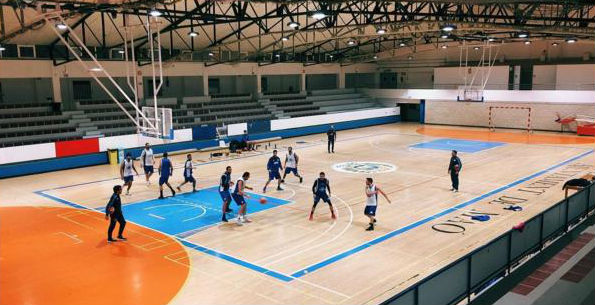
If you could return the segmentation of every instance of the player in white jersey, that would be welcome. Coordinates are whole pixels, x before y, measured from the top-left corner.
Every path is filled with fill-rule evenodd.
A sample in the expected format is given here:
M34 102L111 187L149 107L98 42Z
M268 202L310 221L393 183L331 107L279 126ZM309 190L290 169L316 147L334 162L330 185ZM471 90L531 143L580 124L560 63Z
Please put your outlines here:
M193 186L193 192L196 192L196 180L193 176L193 172L194 166L192 162L192 158L191 154L187 154L187 160L185 161L183 174L184 176L184 182L177 186L177 190L181 192L181 186L185 185L186 183L191 182Z
M151 176L154 172L154 165L155 161L153 151L149 143L145 143L145 148L142 152L140 158L144 171L147 185L150 185L150 180L149 180Z
M304 182L303 181L303 177L299 175L297 167L299 159L298 155L293 152L292 147L289 147L286 156L284 165L285 169L284 174L281 180L282 183L284 183L284 180L287 174L291 172L297 177L300 179L300 183Z
M366 205L364 213L370 220L369 227L365 230L370 231L374 230L374 225L376 222L375 216L378 203L378 193L384 196L387 201L391 203L390 199L387 196L383 191L374 184L372 178L366 178L366 187L365 191L366 197Z
M138 173L134 165L134 161L130 153L127 153L125 158L120 167L120 174L121 178L124 182L123 187L127 185L126 194L126 195L130 195L130 193L129 193L133 180L133 170L138 176Z

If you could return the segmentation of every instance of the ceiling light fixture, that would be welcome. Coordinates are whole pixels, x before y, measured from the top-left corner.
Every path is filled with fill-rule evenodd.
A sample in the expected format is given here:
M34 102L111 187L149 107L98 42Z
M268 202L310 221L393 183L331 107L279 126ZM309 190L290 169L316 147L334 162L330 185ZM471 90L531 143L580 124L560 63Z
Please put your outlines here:
M315 20L320 20L325 18L327 17L326 14L320 11L319 11L317 12L316 12L312 14L312 18L317 19Z
M282 40L283 41L287 41L290 39L287 37L282 37L281 41Z
M531 43L532 42L528 40L523 43L526 45L530 45Z
M378 28L376 31L377 34L382 35L386 33L386 30L383 28Z
M442 27L442 31L449 32L450 32L456 29L457 27L455 25L449 24L447 24Z
M297 28L301 25L297 22L295 21L291 21L287 24L290 28L295 29Z
M568 38L567 37L566 42L570 44L578 42L577 41L577 39L575 38Z
M525 32L521 32L520 34L519 32L517 36L520 38L526 38L530 35L529 34Z
M191 37L197 37L199 34L196 32L192 31L187 34Z
M158 17L162 15L162 13L158 10L154 8L152 8L149 13L152 17Z
M56 28L60 30L65 30L69 27L67 25L61 22L56 24Z

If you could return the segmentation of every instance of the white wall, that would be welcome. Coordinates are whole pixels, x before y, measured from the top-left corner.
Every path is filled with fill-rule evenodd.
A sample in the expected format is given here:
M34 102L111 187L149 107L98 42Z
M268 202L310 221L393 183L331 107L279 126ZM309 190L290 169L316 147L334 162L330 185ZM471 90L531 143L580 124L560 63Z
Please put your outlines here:
M540 103L564 103L595 104L595 91L577 90L579 91L561 90L533 90L529 91L501 90L484 90L485 101L492 102L504 102L527 103L535 102ZM397 100L402 99L414 99L437 100L456 101L459 90L421 89L359 89L360 92L372 97Z
M556 66L556 90L595 90L595 65L591 64L586 65L560 65Z
M271 131L311 126L341 122L388 116L395 116L400 114L399 107L391 107L389 108L385 108L338 113L322 115L285 119L275 120L271 120Z
M533 73L532 90L552 90L556 89L556 82L557 66L553 65L535 65L533 68Z
M192 129L182 129L174 131L174 140L166 140L134 134L99 138L99 151L105 151L109 149L119 149L139 147L144 146L147 142L153 145L190 141L192 140ZM52 145L53 148L53 142Z
M439 101L426 101L425 122L431 124L437 124L471 126L489 127L489 106L507 106L526 107L531 109L531 123L532 129L558 131L560 130L560 124L555 122L556 114L560 114L563 117L581 115L595 116L595 105L562 103L558 104L530 103L494 103ZM527 129L528 110L522 109L492 109L492 118L494 126L498 127L524 129ZM571 127L575 130L575 126Z
M56 157L55 147L54 143L45 143L41 144L28 145L11 147L0 148L0 164L19 162L33 160L52 158Z
M464 78L467 77L467 83L470 84L471 80L475 76L473 84L476 85L480 85L482 81L482 73L480 71L477 67L468 68L452 67L434 68L434 88L439 89L455 89L462 85L465 83ZM508 86L509 66L493 66L488 76L487 70L483 75L483 76L488 79L486 89L507 89Z

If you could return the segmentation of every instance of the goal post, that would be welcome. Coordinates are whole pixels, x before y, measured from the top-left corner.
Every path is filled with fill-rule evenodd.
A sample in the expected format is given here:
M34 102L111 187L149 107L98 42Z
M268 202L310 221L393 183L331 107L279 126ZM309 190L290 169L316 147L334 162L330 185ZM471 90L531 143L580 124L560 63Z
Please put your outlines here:
M507 119L503 125L507 125L500 127L511 128L526 128L527 132L532 132L531 119L532 110L531 107L519 106L489 106L488 123L490 131L495 131L496 125L495 119L504 117ZM515 125L516 122L521 122L522 125Z

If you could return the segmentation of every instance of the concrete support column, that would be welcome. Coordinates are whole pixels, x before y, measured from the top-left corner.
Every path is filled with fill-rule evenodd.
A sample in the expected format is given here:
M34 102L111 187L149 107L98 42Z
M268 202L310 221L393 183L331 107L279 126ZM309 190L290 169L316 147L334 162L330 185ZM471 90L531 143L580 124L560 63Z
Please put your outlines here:
M203 96L208 96L209 94L209 81L208 83L209 76L207 72L205 71L202 76L203 84Z
M259 73L257 73L256 76L256 92L259 97L262 92L262 75Z
M344 89L345 87L345 73L344 69L341 68L338 75L338 88L340 89Z
M53 99L54 103L62 103L63 99L62 100L61 81L60 82L61 78L60 72L56 69L54 68L52 72L52 83Z
M306 90L306 74L304 70L303 70L301 74L300 89L301 92L305 92Z

